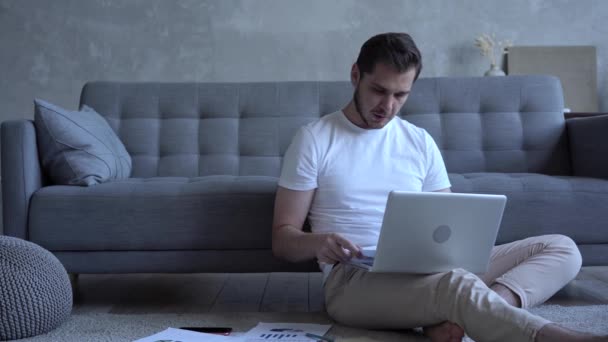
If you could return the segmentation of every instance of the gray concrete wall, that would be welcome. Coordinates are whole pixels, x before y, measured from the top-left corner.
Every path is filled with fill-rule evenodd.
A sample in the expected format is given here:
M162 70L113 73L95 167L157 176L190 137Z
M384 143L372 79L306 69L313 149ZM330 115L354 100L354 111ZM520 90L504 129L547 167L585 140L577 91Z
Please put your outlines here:
M598 53L598 78L600 110L608 112L608 86L604 63L608 54L608 26L604 23L608 15L608 0L458 0L377 0L215 0L0 0L0 121L19 118L33 118L32 99L39 97L69 108L77 107L80 90L85 81L92 80L163 81L278 81L301 80L346 80L361 43L373 34L388 31L405 31L412 34L422 50L425 64L422 76L455 76L482 75L489 65L473 46L473 39L481 33L496 33L499 38L510 38L518 45L596 45Z
M387 31L406 31L412 34L422 50L425 62L423 76L452 76L481 75L488 67L488 63L473 46L473 39L481 33L495 32L498 37L510 38L518 45L595 45L598 49L600 110L608 111L608 101L604 100L608 87L604 64L608 51L607 33L608 1L598 0L458 0L397 1L339 0L220 0L213 1L191 0L0 0L0 120L33 117L32 99L37 96L73 109L77 105L80 88L87 80L216 81L347 80L349 69L363 41L375 33Z

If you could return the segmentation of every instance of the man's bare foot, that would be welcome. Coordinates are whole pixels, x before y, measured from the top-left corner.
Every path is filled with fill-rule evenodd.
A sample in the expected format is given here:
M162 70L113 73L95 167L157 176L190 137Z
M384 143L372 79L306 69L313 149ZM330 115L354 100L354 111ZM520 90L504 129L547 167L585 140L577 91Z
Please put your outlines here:
M432 342L461 342L464 335L464 331L461 327L454 323L447 321L435 325L423 328L424 334L431 339Z

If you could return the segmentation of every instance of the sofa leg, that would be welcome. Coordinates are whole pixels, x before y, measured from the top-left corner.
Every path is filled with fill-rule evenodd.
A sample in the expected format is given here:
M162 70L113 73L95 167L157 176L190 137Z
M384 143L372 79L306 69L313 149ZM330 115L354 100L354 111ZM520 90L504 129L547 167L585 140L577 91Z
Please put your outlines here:
M74 293L76 289L78 277L79 274L77 273L68 273L69 278L72 289L73 294Z

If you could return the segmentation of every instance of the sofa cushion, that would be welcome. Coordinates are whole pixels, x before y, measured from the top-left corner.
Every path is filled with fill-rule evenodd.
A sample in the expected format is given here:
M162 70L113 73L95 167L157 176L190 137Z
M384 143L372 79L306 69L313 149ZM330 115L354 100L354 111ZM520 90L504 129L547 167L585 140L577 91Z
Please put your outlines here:
M270 249L272 217L277 181L275 177L255 176L206 176L193 178L163 177L145 179L137 178L110 182L91 187L56 186L44 187L32 197L29 225L29 239L52 251L99 250L188 250L211 249Z
M123 179L129 177L131 170L131 159L123 144L109 125L107 121L90 107L85 106L79 111L69 111L44 101L35 99L35 122L40 158L44 171L50 178L53 184L76 185L92 185L115 179Z
M508 198L497 242L504 243L536 235L551 234L563 234L569 236L579 244L591 244L608 243L608 231L605 226L608 221L608 211L603 208L608 208L608 180L562 176L548 176L539 174L519 173L508 174L502 173L470 173L466 174L449 174L453 192L461 192L499 194L505 194Z
M184 250L211 249L271 249L271 227L277 178L261 176L206 176L193 178L160 177L145 179L133 179L111 182L88 188L63 186L44 187L32 197L30 220L30 240L54 251L89 250ZM608 180L571 177L556 177L532 174L471 173L467 174L450 174L453 192L494 193L507 195L508 199L497 243L503 243L535 235L561 233L569 236L580 244L608 243L608 232L604 226L608 219L608 189Z

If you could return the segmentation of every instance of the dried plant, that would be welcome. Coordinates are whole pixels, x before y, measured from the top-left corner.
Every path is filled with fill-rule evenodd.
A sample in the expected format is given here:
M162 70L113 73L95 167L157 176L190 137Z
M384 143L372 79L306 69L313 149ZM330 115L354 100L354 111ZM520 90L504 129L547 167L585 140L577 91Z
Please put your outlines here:
M500 52L499 56L502 56L502 54L506 53L506 49L512 45L511 40L507 40L497 41L495 35L496 34L489 35L484 33L475 39L475 45L480 51L480 55L488 57L492 67L496 66L497 62L497 56L496 52L499 51Z

